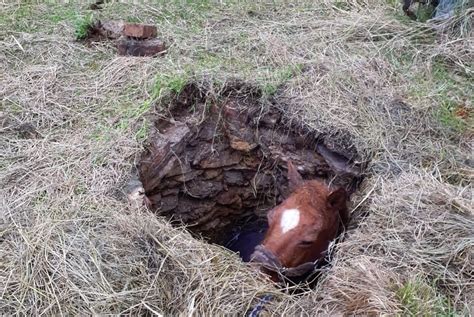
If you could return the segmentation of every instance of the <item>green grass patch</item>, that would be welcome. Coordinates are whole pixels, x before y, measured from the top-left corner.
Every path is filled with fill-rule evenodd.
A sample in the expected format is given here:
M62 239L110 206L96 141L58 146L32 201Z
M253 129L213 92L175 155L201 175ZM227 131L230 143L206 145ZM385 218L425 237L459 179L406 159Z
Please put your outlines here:
M135 138L137 142L144 142L148 137L150 130L150 123L148 120L144 120L142 123L140 127L135 134Z
M268 97L273 95L277 92L279 87L289 80L300 75L304 66L300 64L291 65L274 69L267 69L262 71L263 75L259 80L263 94Z
M7 11L0 12L0 25L9 26L9 29L15 32L23 32L27 33L46 32L46 33L54 31L57 24L64 21L67 21L73 24L83 16L80 13L81 9L76 5L62 5L49 3L47 7L40 5L37 3L19 3L19 4L11 8Z
M461 133L467 129L467 122L463 118L458 116L457 114L460 108L460 106L451 101L446 101L441 104L439 109L436 114L437 119L446 127L447 127Z
M169 74L162 74L155 76L154 83L151 90L151 97L148 102L149 104L156 100L161 98L165 93L172 93L178 95L186 85L190 78L189 72L179 72L181 73Z
M178 95L190 80L190 76L188 72L182 72L171 74L160 74L155 76L154 80L149 92L149 98L143 101L136 101L124 100L119 107L115 107L109 111L102 111L100 116L102 122L95 127L89 137L92 140L99 142L111 140L115 133L132 132L136 140L139 142L145 141L148 136L150 128L150 122L144 116L151 108L155 102L167 95ZM125 95L130 96L135 95L134 90L138 87L131 87L125 90ZM112 124L108 120L111 118L116 118Z
M91 133L88 137L90 139L97 142L107 142L111 140L112 138L112 128L109 124L98 122L97 121L94 128Z
M458 111L463 105L460 100L469 100L469 96L473 86L474 81L469 78L464 78L463 76L455 75L443 62L434 62L431 73L432 74L434 87L437 91L436 98L438 100L439 106L436 112L437 119L445 126L459 132L465 131L467 127L467 123L465 119L457 115Z
M433 17L434 12L434 8L432 5L428 4L424 5L419 5L415 13L417 17L417 21L423 23Z
M76 39L78 40L82 40L86 39L89 34L89 32L94 22L93 16L92 13L89 13L85 15L77 15L74 22L74 34Z
M56 24L63 21L69 21L73 22L77 19L79 15L79 11L77 9L69 7L62 5L57 5L55 6L51 6L49 10L45 13L44 14L44 19L52 22Z
M426 282L419 278L415 278L415 279L408 281L396 290L396 295L402 306L404 311L403 316L456 316L454 309L447 298L437 292L435 287L426 283Z
M418 72L413 72L413 68L417 62L411 53L407 52L399 55L398 57L393 55L389 59L394 66L402 74L406 74L411 77L406 79L411 83L407 91L409 99L416 104L423 103L430 104L434 118L444 127L452 130L458 133L462 133L469 127L469 123L472 119L469 113L467 109L467 118L459 115L465 105L463 101L471 99L471 92L474 85L474 80L462 74L457 73L445 63L443 61L434 59L430 69L426 68L420 68Z
M35 28L29 20L33 17L33 6L29 4L22 4L15 7L12 11L6 12L0 12L0 24L4 27L9 26L9 30L13 30L16 32L36 32Z
M350 4L346 1L335 1L333 5L336 8L345 11L350 11L351 8Z
M127 21L125 22L132 23L140 23L144 22L138 17L134 16L127 16L125 20Z

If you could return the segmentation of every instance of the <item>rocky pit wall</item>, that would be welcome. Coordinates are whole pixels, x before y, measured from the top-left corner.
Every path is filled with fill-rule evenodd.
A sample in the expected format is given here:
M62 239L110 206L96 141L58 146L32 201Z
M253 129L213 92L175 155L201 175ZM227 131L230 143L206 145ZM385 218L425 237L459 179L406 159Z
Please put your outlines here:
M145 202L149 208L177 223L185 223L193 233L197 233L215 243L224 244L228 233L237 227L244 227L250 223L265 225L267 210L281 202L288 194L288 182L286 176L286 161L291 160L305 179L325 179L333 186L343 186L352 194L361 178L360 167L351 164L357 154L337 153L324 144L319 136L295 122L289 122L286 115L275 106L261 106L258 90L243 85L227 88L218 100L206 98L206 92L189 83L163 114L156 117L150 138L139 164L139 177L145 192Z

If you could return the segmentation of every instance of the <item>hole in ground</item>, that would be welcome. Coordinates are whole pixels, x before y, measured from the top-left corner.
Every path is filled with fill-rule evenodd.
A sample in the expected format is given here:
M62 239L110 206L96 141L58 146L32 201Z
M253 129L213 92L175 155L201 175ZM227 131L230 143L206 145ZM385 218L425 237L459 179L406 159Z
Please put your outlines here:
M272 105L263 105L260 91L254 87L241 83L228 84L217 97L207 90L190 83L185 86L181 93L170 101L168 108L157 111L153 129L139 163L139 176L145 192L145 202L150 209L178 224L184 223L193 234L203 237L211 243L217 243L239 253L243 261L248 261L256 245L260 243L267 227L266 212L284 200L289 194L286 165L288 160L292 161L304 179L323 179L328 183L346 188L349 193L353 193L361 180L361 167L351 163L358 158L354 148L347 148L346 153L338 153L323 136L294 121L279 107Z

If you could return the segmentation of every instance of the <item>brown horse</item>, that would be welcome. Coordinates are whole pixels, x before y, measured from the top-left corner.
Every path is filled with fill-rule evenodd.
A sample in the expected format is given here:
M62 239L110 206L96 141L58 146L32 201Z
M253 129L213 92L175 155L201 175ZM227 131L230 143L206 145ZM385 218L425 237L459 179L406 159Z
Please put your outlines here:
M257 246L251 260L261 265L263 271L269 274L274 281L279 281L279 273L289 277L301 276L314 269L316 261L324 258L329 244L338 234L342 226L346 224L348 219L348 212L346 204L349 194L342 188L332 190L325 184L317 180L304 181L290 160L288 163L288 176L291 195L285 200L267 213L269 228L261 245Z

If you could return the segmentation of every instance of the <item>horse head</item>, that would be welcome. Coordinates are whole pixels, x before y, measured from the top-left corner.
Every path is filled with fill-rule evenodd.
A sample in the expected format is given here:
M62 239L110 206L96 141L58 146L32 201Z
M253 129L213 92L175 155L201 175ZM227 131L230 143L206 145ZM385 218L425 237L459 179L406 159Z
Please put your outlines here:
M314 268L314 262L324 257L330 242L337 236L342 224L347 223L347 207L346 203L348 195L345 189L341 188L333 190L323 182L316 180L304 180L290 160L288 163L288 177L291 194L281 203L268 212L267 217L269 227L261 244L256 249L252 256L252 261L260 264L263 270L272 276L272 280L278 280L278 270L286 270L290 276L301 274Z

